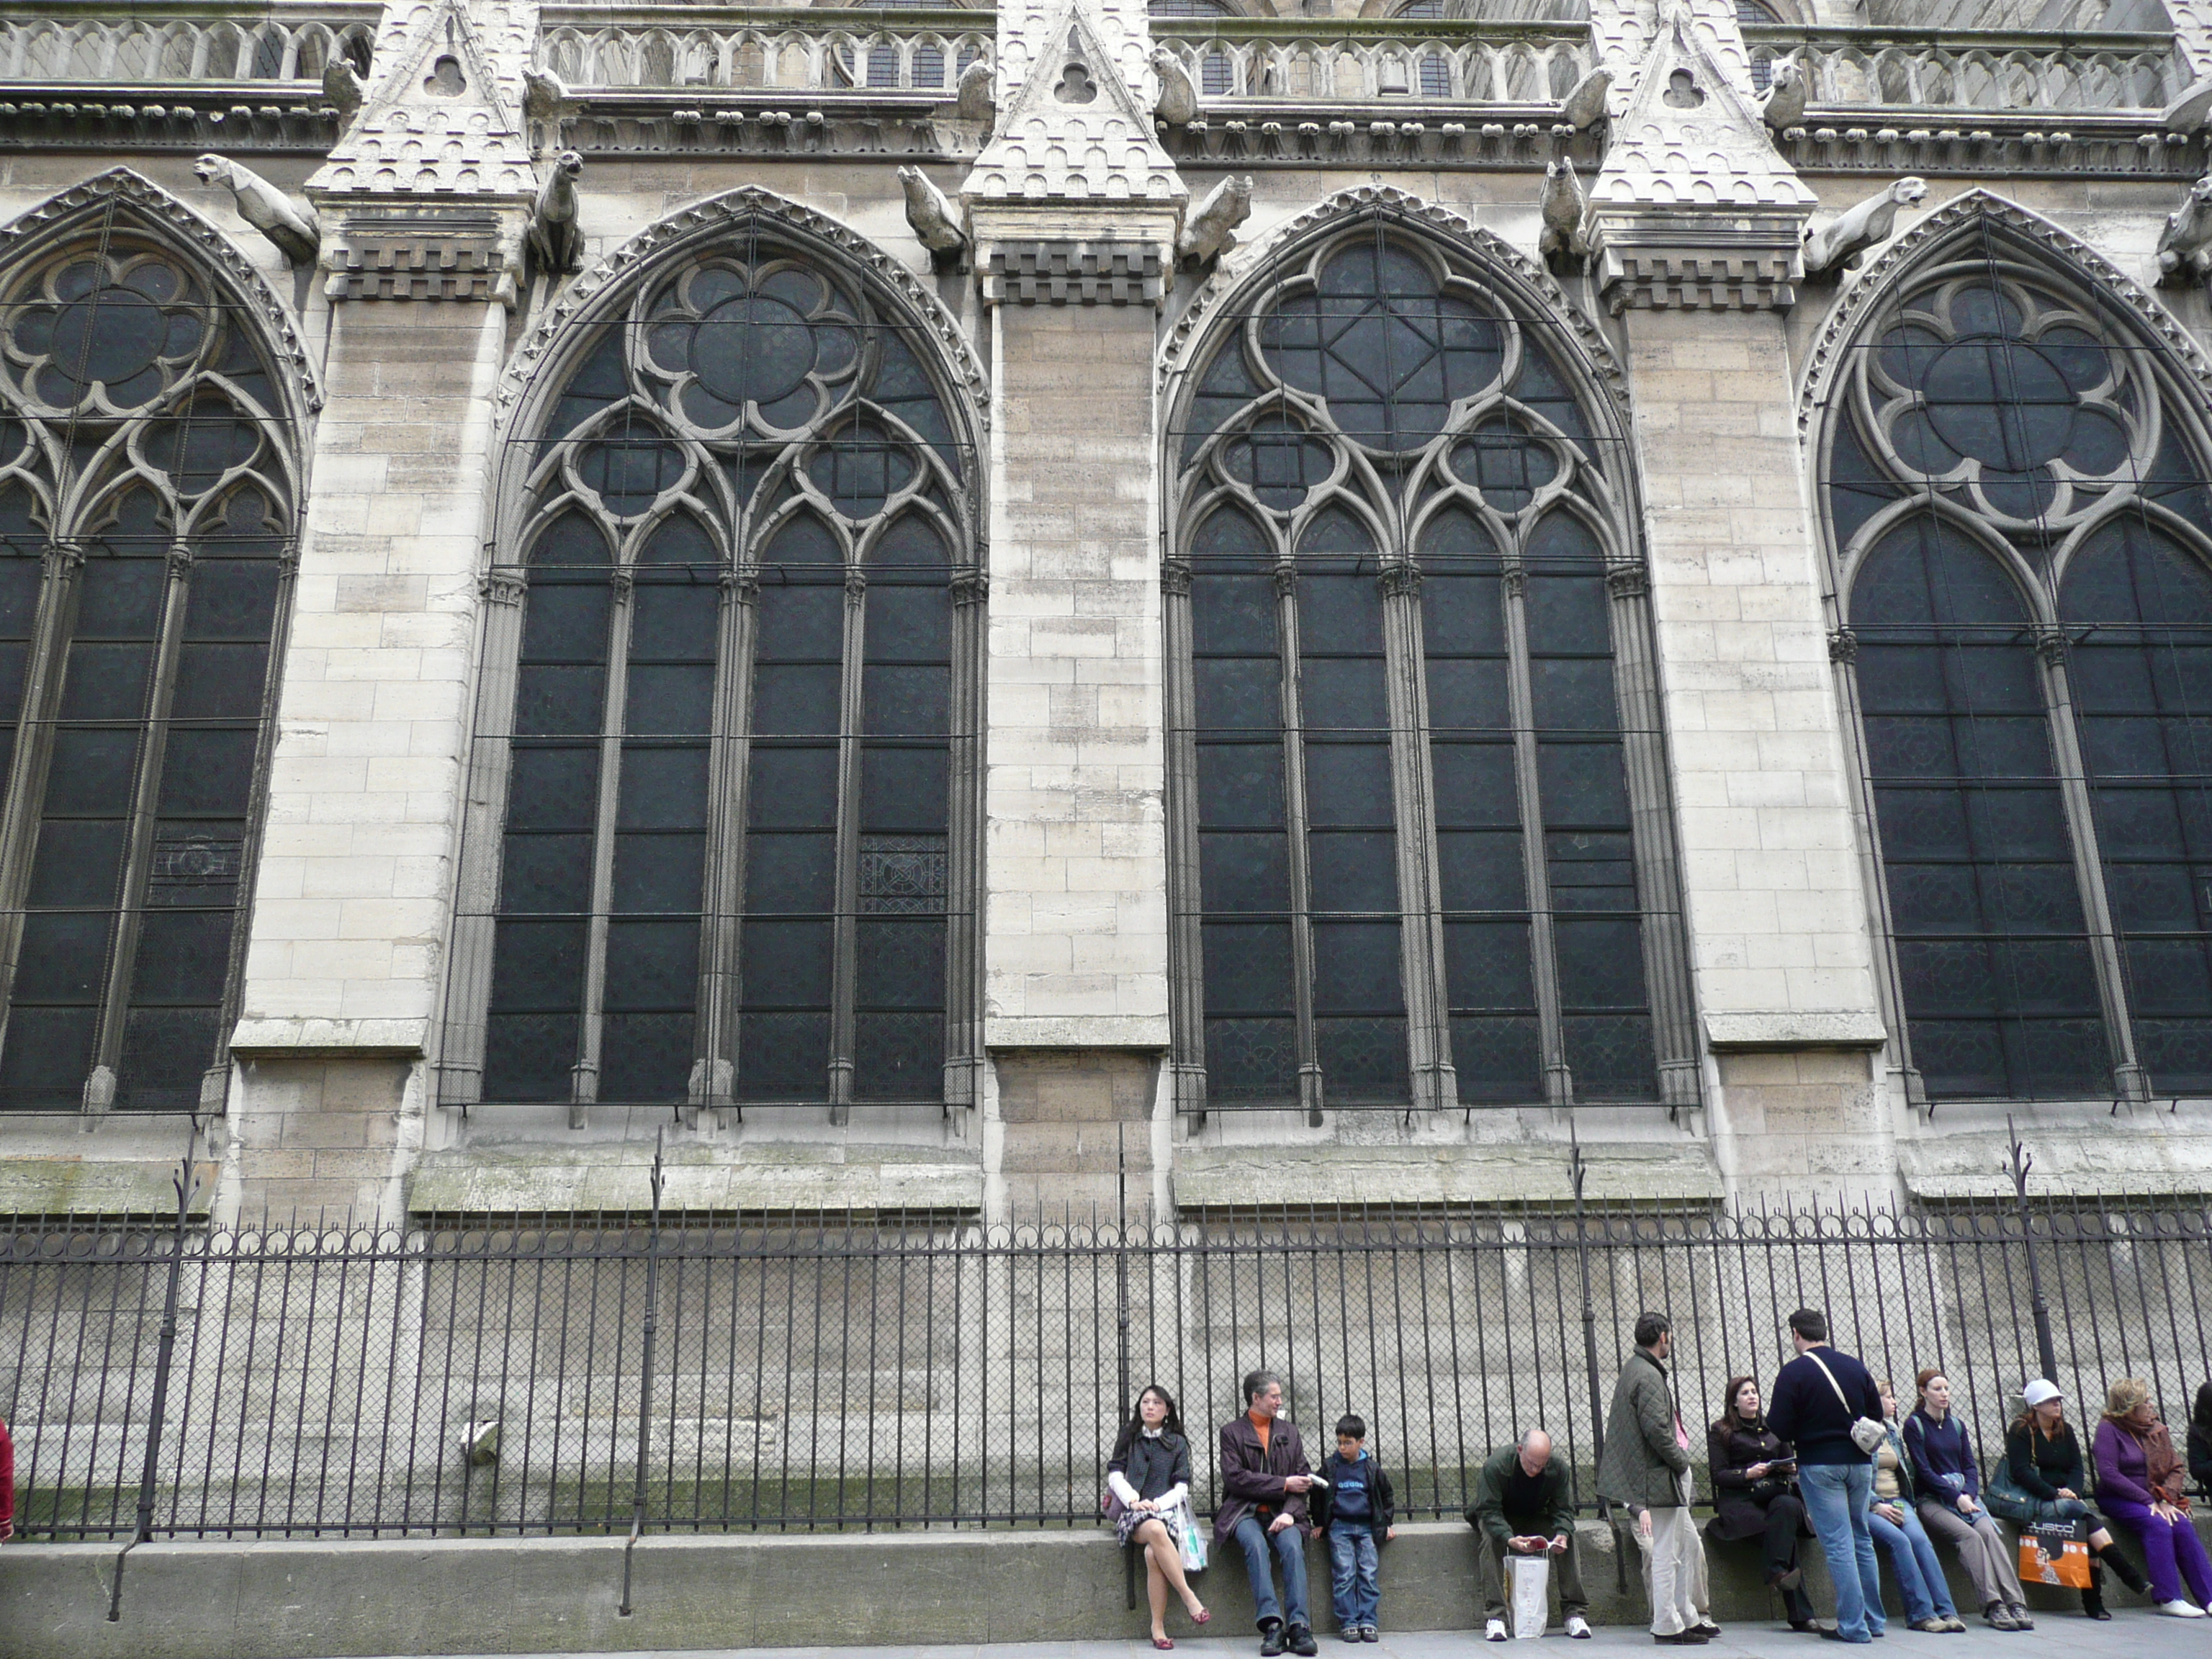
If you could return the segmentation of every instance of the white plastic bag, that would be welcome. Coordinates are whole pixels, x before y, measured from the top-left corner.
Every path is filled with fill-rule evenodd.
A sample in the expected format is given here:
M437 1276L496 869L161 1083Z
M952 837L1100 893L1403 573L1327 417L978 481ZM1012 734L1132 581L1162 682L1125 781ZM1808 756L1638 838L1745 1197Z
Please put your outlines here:
M1508 1559L1513 1636L1516 1639L1534 1639L1544 1636L1547 1622L1550 1561L1548 1554L1509 1554Z
M1201 1572L1206 1568L1207 1561L1206 1543L1189 1506L1187 1503L1177 1507L1173 1518L1173 1529L1186 1573Z

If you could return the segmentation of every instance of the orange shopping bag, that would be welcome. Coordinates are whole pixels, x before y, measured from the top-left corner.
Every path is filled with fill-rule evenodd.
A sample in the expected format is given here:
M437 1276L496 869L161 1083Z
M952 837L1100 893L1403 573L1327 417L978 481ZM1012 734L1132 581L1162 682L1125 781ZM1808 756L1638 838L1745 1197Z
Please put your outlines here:
M2085 1536L2086 1523L2080 1522L2054 1522L2027 1524L2021 1528L2019 1544L2018 1571L2023 1583L2036 1583L2086 1589L2090 1586L2090 1556Z

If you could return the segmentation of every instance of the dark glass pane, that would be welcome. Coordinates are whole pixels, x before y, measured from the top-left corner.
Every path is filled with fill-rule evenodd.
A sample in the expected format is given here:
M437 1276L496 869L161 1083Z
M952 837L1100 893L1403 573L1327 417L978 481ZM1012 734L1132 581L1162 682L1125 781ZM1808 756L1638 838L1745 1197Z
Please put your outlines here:
M903 747L872 742L865 746L862 761L862 826L870 831L942 832L945 827L948 805L948 753L943 746Z
M624 726L629 733L705 735L710 729L715 673L712 661L684 665L639 662L634 655L626 690Z
M605 669L599 665L574 666L525 663L518 672L514 730L518 735L591 735L601 732L605 719Z
M1437 833L1442 899L1446 908L1455 911L1525 910L1528 902L1520 834L1515 830L1447 830Z
M1505 730L1511 725L1508 663L1503 659L1431 658L1426 664L1431 726L1436 729Z
M1208 1013L1285 1013L1292 1007L1291 931L1288 923L1228 922L1208 920L1201 929L1206 1005Z
M502 919L496 929L491 1009L495 1012L561 1012L580 1008L586 930L585 923L573 921L525 921Z
M827 1014L810 1012L761 1012L748 1007L739 1023L737 1069L738 1097L748 1100L821 1100L826 1098L830 1022Z
M856 1015L854 1094L860 1099L938 1099L944 1089L945 1020L940 1012L904 1012L863 1011Z
M1431 761L1440 825L1517 827L1520 823L1515 752L1507 744L1436 743L1431 748Z
M547 580L541 576L531 581L525 613L521 659L526 663L604 662L606 654L609 589L603 581Z
M763 828L814 828L835 825L837 793L837 750L832 746L774 747L755 744L750 751L747 808L751 824Z
M70 647L59 714L63 720L130 721L143 719L147 712L148 680L154 648L150 642L124 644L88 642L81 639Z
M241 816L248 800L258 734L252 730L194 730L173 728L168 734L161 771L158 809L165 815L211 814L229 817Z
M1316 1013L1402 1013L1403 989L1399 963L1400 925L1393 921L1378 922L1316 921L1313 926L1315 964L1314 1004Z
M617 913L696 913L702 907L702 881L706 837L701 834L623 834L617 836L611 901Z
M222 999L234 917L228 909L222 910L149 912L143 917L131 991L133 1002L215 1005Z
M1194 664L1198 727L1202 731L1265 731L1279 729L1282 717L1280 666L1273 657L1238 659L1223 658L1200 659Z
M1208 1093L1224 1099L1296 1100L1297 1094L1297 1063L1295 1022L1289 1018L1216 1018L1209 1012L1205 1023Z
M121 864L126 827L121 819L51 819L40 826L27 902L34 909L63 908L108 908L120 902Z
M604 1002L609 1009L647 1010L688 1009L696 999L699 927L695 921L617 921L608 924Z
M1620 745L1614 743L1545 743L1540 745L1538 756L1539 786L1544 820L1547 825L1626 826L1629 818L1626 778Z
M704 830L708 824L708 755L705 745L652 745L634 742L623 745L620 796L616 821L621 830Z
M1353 913L1395 911L1398 903L1395 836L1388 832L1316 832L1309 839L1311 901L1316 910Z
M872 663L944 663L949 661L951 648L951 605L948 590L941 584L918 585L879 580L871 582L866 602L866 659Z
M830 1003L833 932L830 922L772 921L749 918L743 926L741 955L746 1007L796 1008L824 1007Z
M591 877L591 838L586 835L533 835L509 833L504 846L499 908L507 913L557 913L582 911L588 908Z
M1325 1098L1336 1102L1404 1101L1411 1092L1406 1021L1395 1018L1316 1018L1316 1057L1322 1068Z
M577 1058L578 1024L576 1013L502 1013L495 1009L487 1017L486 1047L483 1086L484 1099L496 1101L551 1101L569 1099L573 1092L572 1071Z
M756 667L752 728L759 735L836 734L841 729L842 674L836 664L816 665L781 665L764 661Z
M1266 574L1242 574L1206 571L1195 574L1191 584L1194 648L1200 658L1245 655L1271 659L1277 648L1277 595L1273 578Z
M696 1017L690 1011L655 1012L613 1012L611 1007L602 1022L599 1098L610 1101L672 1102L688 1099L694 1061Z
M1554 924L1560 997L1563 1007L1571 1011L1641 1009L1645 1000L1639 925L1633 920L1596 921L1562 918Z
M1212 742L1200 744L1198 750L1198 810L1200 826L1281 826L1285 822L1282 749L1279 743L1229 744Z
M1389 748L1380 744L1310 743L1305 750L1309 819L1315 826L1390 828L1395 821Z
M1451 1045L1459 1098L1467 1103L1537 1102L1543 1098L1540 1028L1535 1016L1482 1016L1454 1014L1450 1020Z
M941 734L949 731L951 678L949 666L871 663L863 677L863 729L876 735L921 735Z
M1200 902L1203 908L1215 912L1285 912L1291 904L1286 836L1279 833L1233 833L1210 831L1200 834Z
M214 1007L133 1007L127 1012L118 1070L118 1105L136 1109L197 1110L204 1075L217 1054L220 1011Z
M56 734L47 781L46 811L51 815L102 816L128 810L140 736L137 731L63 729Z
M173 720L257 720L264 700L268 660L266 645L187 644L181 648L171 709Z
M857 1003L865 1009L941 1008L944 1003L945 923L939 918L909 921L863 920L857 924Z
M835 907L835 837L828 834L756 834L747 841L744 908L750 914L776 913L823 914Z
M1651 1025L1649 1017L1640 1014L1566 1015L1562 1018L1562 1036L1566 1060L1577 1100L1650 1102L1659 1097Z
M201 558L191 567L185 637L193 640L267 641L273 629L282 573L272 561Z
M564 745L518 744L512 753L509 782L508 823L512 830L591 830L596 805L599 752L595 745Z
M82 1003L96 999L103 988L113 918L107 915L67 912L32 912L24 918L14 990L18 1001Z
M72 1110L82 1106L82 1091L90 1073L97 1014L91 1007L24 1006L21 992L9 1014L4 1054L0 1053L0 1095L9 1107L20 1109Z
M1388 731L1389 721L1382 665L1380 659L1335 659L1303 658L1300 666L1300 699L1304 724L1311 730Z

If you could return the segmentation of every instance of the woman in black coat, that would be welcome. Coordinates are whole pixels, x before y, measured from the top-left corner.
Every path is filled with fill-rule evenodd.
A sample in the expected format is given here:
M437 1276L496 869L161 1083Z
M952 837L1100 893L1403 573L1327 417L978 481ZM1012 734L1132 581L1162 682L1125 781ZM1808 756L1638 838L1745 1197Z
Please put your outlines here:
M2190 1475L2199 1488L2212 1493L2212 1380L2199 1385L2186 1436L2186 1457Z
M1130 1418L1119 1432L1108 1467L1108 1486L1116 1505L1114 1513L1118 1543L1137 1545L1145 1552L1153 1646L1166 1650L1175 1645L1164 1629L1167 1595L1170 1588L1180 1596L1194 1624L1206 1624L1211 1616L1188 1583L1174 1528L1187 1516L1192 1474L1188 1446L1177 1409L1165 1389L1152 1384L1141 1391Z
M1802 1632L1814 1628L1814 1607L1803 1589L1798 1560L1799 1539L1804 1532L1805 1511L1796 1490L1794 1449L1768 1431L1756 1379L1741 1376L1729 1381L1723 1414L1709 1427L1709 1461L1717 1516L1708 1533L1717 1542L1762 1538L1766 1583L1781 1590L1791 1628Z

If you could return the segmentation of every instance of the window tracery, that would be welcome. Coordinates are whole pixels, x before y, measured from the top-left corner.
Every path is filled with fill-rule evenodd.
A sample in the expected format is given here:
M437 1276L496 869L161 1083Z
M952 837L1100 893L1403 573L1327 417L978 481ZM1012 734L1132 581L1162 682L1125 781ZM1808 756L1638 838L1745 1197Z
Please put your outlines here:
M927 362L924 335L842 263L752 225L635 288L617 316L595 320L526 446L514 531L501 549L516 603L492 608L487 677L477 767L489 786L465 850L454 1030L444 1072L448 1100L815 1104L966 1099L972 1057L974 864L963 842L976 832L974 690L981 653L969 443Z
M1911 1085L1925 1098L2134 1096L2212 1090L2212 777L2197 731L2212 710L2212 595L2202 418L2166 356L2094 288L1984 221L1935 246L1901 281L1860 332L1825 441L1828 525L1846 577L1844 620L1856 650L1848 671L1858 711Z
M1169 571L1170 681L1171 890L1178 975L1194 986L1179 1004L1176 1042L1186 1105L1424 1105L1693 1098L1671 853L1653 830L1658 734L1645 709L1650 659L1642 586L1607 580L1635 565L1617 433L1593 420L1571 374L1565 332L1504 274L1380 221L1308 236L1221 321L1173 428L1172 562Z
M0 825L0 1106L21 1109L195 1109L222 1090L242 959L241 908L252 868L275 672L293 574L294 452L283 392L246 310L192 260L118 222L111 204L96 234L37 246L0 278L0 749L7 766Z

